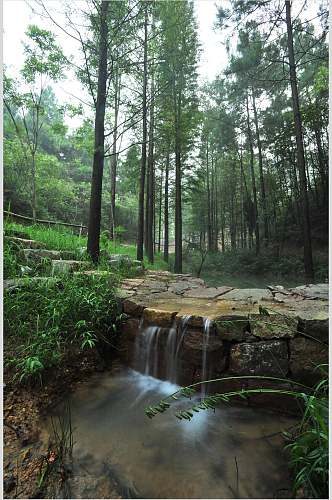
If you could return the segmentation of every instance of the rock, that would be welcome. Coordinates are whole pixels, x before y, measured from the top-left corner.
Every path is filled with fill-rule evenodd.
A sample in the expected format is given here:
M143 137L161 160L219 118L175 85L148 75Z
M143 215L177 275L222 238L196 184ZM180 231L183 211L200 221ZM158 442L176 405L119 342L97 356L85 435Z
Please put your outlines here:
M197 330L190 329L186 331L183 340L183 344L179 354L180 358L185 360L194 365L199 367L202 365L204 345L204 332ZM217 357L222 358L224 344L218 337L214 335L210 335L208 343L206 347L207 355L207 361L210 366L213 362L212 357L216 361L216 354L220 354Z
M274 340L272 341L265 341L253 343L242 343L234 345L231 349L230 354L230 364L229 368L231 373L235 375L260 375L282 377L287 376L289 370L288 363L288 353L287 342Z
M257 337L264 339L285 338L293 338L297 333L297 329L298 323L297 319L281 314L261 315L251 314L250 317L250 329L251 333Z
M190 283L186 282L176 282L171 284L170 284L168 288L168 291L177 295L182 295L182 293L185 297L184 291L189 290L191 288L197 287L197 285L191 285Z
M81 275L96 276L113 277L113 273L109 271L103 270L91 269L93 270L79 271L74 272L74 275Z
M215 321L218 334L221 339L230 340L241 341L245 341L249 334L250 329L249 324L248 315L235 315L226 315L219 318Z
M10 237L6 237L6 240L17 244L23 248L28 249L41 249L45 248L45 244L34 240L11 236Z
M116 293L117 298L122 299L124 299L135 295L136 293L135 291L131 290L122 289L118 289L117 288Z
M80 270L89 268L91 264L87 261L65 260L52 260L52 274L68 274L72 272Z
M57 279L53 277L49 277L45 276L47 277L30 277L18 278L6 280L3 281L3 289L6 291L10 291L21 288L25 286L29 286L34 283L37 282L52 282L56 283Z
M144 293L152 293L163 292L167 290L167 285L163 282L161 282L153 280L145 280L138 286L138 290L144 290Z
M173 312L160 310L156 309L145 308L143 312L143 317L144 325L149 324L154 326L158 326L166 328L171 327L174 321L177 311Z
M31 457L31 449L29 448L26 450L24 450L21 452L22 462L26 460Z
M122 325L121 332L122 337L123 337L128 340L135 341L136 339L137 334L139 330L140 321L138 319L130 318Z
M294 288L290 289L292 293L297 293L307 298L313 298L317 299L328 300L329 296L329 284L327 283L323 283L319 284L312 284L299 286Z
M3 484L4 492L7 493L8 493L13 490L13 489L16 485L16 480L13 474L10 475L5 475L3 480Z
M130 315L131 316L137 317L141 317L142 314L146 306L142 302L133 300L134 299L125 299L123 303L123 312Z
M233 289L230 287L225 287L215 288L209 287L211 288L200 288L192 289L184 293L184 297L193 298L209 299L213 299L218 297L229 291Z
M298 381L311 386L318 382L321 378L320 371L316 367L321 364L328 364L328 347L316 341L301 337L290 340L290 367L292 378Z
M61 253L60 251L41 249L34 249L30 248L28 249L23 249L23 253L26 260L28 261L32 260L35 261L39 261L43 259L49 259L53 260L60 259L61 257Z
M320 312L315 316L311 318L305 319L300 318L298 327L298 331L305 334L315 338L323 342L328 343L329 337L329 320L327 312Z
M225 293L221 296L219 300L227 300L244 301L250 303L254 303L264 301L273 301L273 296L269 289L234 289Z

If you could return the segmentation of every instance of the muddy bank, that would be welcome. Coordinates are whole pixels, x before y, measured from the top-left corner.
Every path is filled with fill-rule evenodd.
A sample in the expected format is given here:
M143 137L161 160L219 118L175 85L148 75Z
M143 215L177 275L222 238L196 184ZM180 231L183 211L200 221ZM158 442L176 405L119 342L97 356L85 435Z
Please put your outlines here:
M55 446L51 435L41 430L40 420L82 383L98 372L107 372L111 367L116 370L116 361L106 365L95 349L83 352L74 349L67 353L59 365L45 372L43 379L43 385L37 382L33 384L20 384L12 381L12 373L6 369L4 376L5 385L4 390L4 464L4 498L43 498L48 487L47 474L39 487L39 483L46 469L50 470L56 458ZM52 474L52 481L65 481L65 476L69 471L60 471L56 475ZM114 497L119 498L115 490Z

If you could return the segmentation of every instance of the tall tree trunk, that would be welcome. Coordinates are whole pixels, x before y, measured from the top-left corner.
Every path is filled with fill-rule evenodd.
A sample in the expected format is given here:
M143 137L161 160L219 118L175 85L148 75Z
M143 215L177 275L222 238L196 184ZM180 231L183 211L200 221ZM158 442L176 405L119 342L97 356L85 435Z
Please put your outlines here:
M162 203L163 183L163 171L162 169L161 174L159 190L159 201L158 220L158 253L162 252L161 251L161 239L162 219Z
M149 140L148 170L148 179L147 184L148 188L147 193L147 242L147 246L146 246L148 261L153 264L154 258L154 187L154 76L152 68L151 85L151 94L150 117Z
M293 30L292 25L290 0L285 0L287 29L288 51L290 74L290 79L292 95L292 102L294 118L297 152L297 164L299 173L301 200L303 216L303 232L304 254L304 266L306 278L311 281L314 277L311 237L309 205L307 189L307 181L306 177L302 125L302 121L299 103L296 69L294 53L293 38Z
M110 220L110 226L109 230L110 234L110 239L113 240L115 236L115 232L114 232L116 223L115 220L115 205L116 185L117 163L118 158L117 151L117 142L118 130L117 132L120 95L120 81L118 71L116 71L115 76L115 86L114 109L114 125L113 134L112 155L110 161L111 192Z
M32 217L34 221L36 220L37 212L37 203L36 184L36 164L35 153L33 150L32 155Z
M138 206L138 216L137 239L137 259L142 261L143 259L144 224L144 197L145 185L146 163L147 127L147 105L146 101L147 87L147 49L148 27L148 19L147 2L145 2L144 7L145 11L144 30L144 52L143 75L143 100L142 104L143 114L143 126L142 149L141 163L140 184Z
M260 178L261 202L262 206L264 226L264 241L265 247L268 243L269 239L269 230L268 221L267 206L265 186L264 180L263 169L263 162L261 141L260 137L258 119L254 90L252 87L252 97L254 116L255 128L256 132L256 136L258 151L259 166Z
M95 125L94 152L92 176L88 230L88 235L87 250L91 258L94 262L98 262L100 249L99 247L101 216L102 182L103 178L104 156L104 124L106 100L107 68L108 27L107 19L108 9L110 4L108 1L102 0L100 10L99 47L98 78L97 95L95 115Z
M175 95L176 104L175 109L175 118L176 116L175 125L175 256L174 273L182 273L182 188L181 179L182 175L181 168L181 139L180 124L181 102L181 93L177 99Z
M163 257L165 262L168 262L169 252L169 202L168 198L169 194L169 155L170 157L169 150L168 146L167 154L165 170L165 177L164 200L164 257Z
M247 130L248 140L250 152L250 169L251 173L252 187L254 203L254 208L255 230L255 241L256 255L258 255L260 251L260 235L259 230L258 211L257 194L255 177L254 166L254 156L252 135L251 131L250 122L249 109L248 94L246 97L247 119Z
M206 150L206 171L207 193L207 213L208 225L207 229L208 245L208 251L211 252L212 250L212 232L211 211L211 203L210 182L209 161L209 146L208 139L207 137Z

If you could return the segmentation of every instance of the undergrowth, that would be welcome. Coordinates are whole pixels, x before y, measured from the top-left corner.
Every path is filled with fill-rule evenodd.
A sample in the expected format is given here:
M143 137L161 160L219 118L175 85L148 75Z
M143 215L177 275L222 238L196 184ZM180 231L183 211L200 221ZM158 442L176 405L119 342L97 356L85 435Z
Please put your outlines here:
M266 285L265 281L276 281L284 282L286 286L290 284L293 286L305 281L303 258L299 255L283 255L277 256L271 250L266 249L256 256L254 251L248 250L238 250L225 252L211 253L207 254L203 267L201 275L210 285L217 285L221 283L233 286L242 286L237 283L236 278L239 277L243 280L248 280L248 286L251 287ZM315 282L325 282L328 277L328 259L320 254L314 255L315 276ZM192 272L194 275L200 266L201 255L197 252L192 251L188 252L184 251L184 272ZM250 277L255 278L250 286Z
M121 316L118 311L115 290L117 283L116 276L111 277L98 276L76 275L61 278L61 283L58 279L52 278L36 282L27 279L25 285L11 291L7 291L4 296L4 332L8 344L14 346L13 354L6 358L7 367L14 369L14 379L21 381L31 378L41 377L44 370L59 363L65 351L73 344L82 350L92 348L101 341L113 345L117 337L117 329Z

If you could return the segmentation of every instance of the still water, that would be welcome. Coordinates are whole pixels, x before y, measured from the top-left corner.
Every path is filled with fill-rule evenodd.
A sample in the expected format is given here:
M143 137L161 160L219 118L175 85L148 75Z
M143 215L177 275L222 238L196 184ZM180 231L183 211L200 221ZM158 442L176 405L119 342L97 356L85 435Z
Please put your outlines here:
M73 475L66 485L70 498L280 498L291 497L289 471L280 432L294 425L294 419L245 407L223 406L213 411L200 412L192 421L180 421L174 417L174 412L184 405L188 406L188 400L177 402L175 407L149 420L144 413L145 407L176 391L178 387L172 383L159 380L126 368L122 368L113 373L98 375L82 385L72 396L70 402L74 430Z

